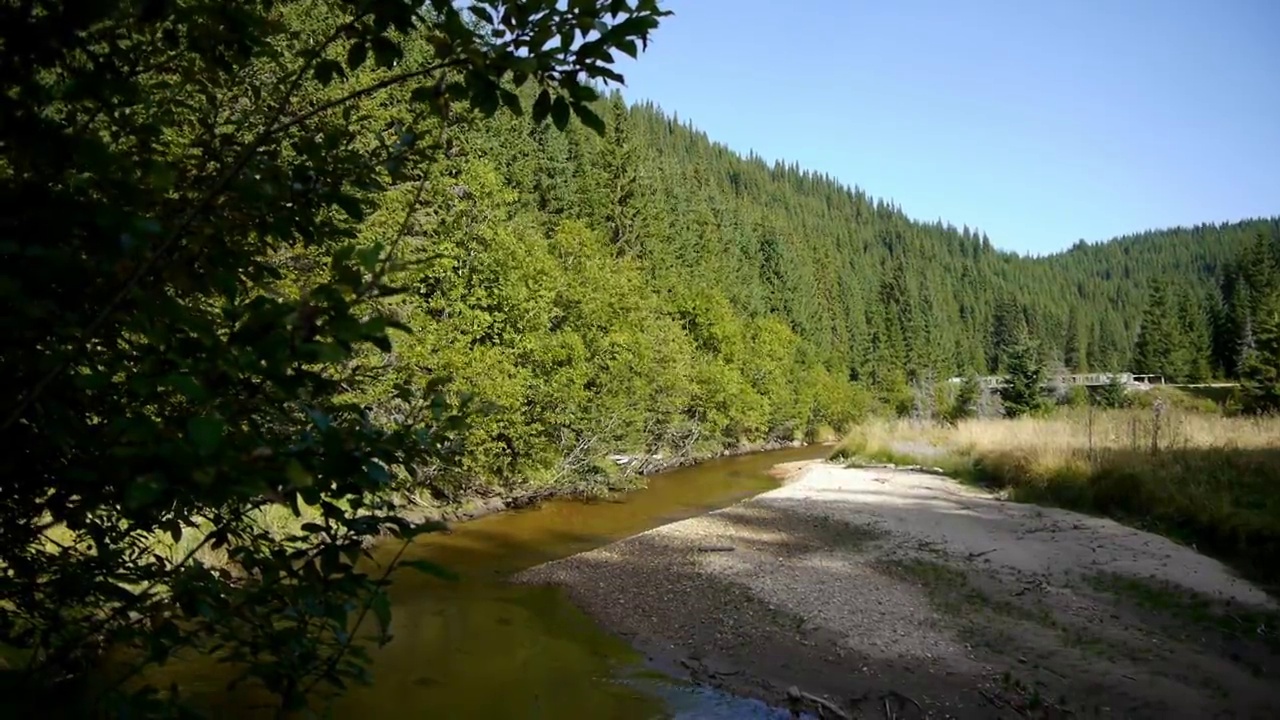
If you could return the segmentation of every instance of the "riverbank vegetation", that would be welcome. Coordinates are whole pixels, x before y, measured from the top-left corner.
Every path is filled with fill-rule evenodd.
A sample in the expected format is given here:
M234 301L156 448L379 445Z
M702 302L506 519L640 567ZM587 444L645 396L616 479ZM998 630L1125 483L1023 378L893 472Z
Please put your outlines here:
M867 422L850 432L835 454L855 462L877 461L937 467L954 476L1002 492L1012 500L1053 505L1109 517L1168 536L1219 557L1272 588L1280 586L1274 560L1280 544L1280 417L1247 415L1230 417L1195 409L1197 402L1166 403L1122 409L1066 408L1036 416L960 420L953 424L924 424L907 420Z

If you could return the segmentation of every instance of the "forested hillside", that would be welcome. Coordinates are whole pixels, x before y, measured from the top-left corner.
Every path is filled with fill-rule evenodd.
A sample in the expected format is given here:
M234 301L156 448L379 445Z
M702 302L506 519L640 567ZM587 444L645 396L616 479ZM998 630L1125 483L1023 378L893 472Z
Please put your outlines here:
M1233 375L1212 352L1221 277L1241 249L1280 236L1280 222L1274 219L1140 234L1036 259L1000 252L976 229L913 221L892 204L803 169L738 155L649 104L629 106L616 93L598 108L608 127L602 137L573 122L563 134L508 113L491 120L463 120L451 130L456 150L434 170L452 179L436 185L430 222L418 230L416 241L438 253L420 308L404 310L416 331L399 341L399 353L421 358L425 365L399 363L395 371L448 373L495 406L470 441L471 478L505 476L524 483L542 473L564 473L562 458L585 459L606 449L669 448L696 440L715 444L796 435L847 422L876 404L890 412L910 406L909 383L1004 370L1006 351L1024 334L1036 340L1046 363L1074 369L1163 372L1178 380ZM1178 329L1177 342L1188 347L1171 365L1163 360L1133 363L1151 284L1169 288L1155 300Z

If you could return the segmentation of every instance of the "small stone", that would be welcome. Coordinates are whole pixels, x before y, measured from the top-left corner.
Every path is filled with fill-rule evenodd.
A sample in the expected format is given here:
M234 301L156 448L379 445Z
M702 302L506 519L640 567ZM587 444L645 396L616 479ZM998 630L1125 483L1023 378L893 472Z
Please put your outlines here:
M798 701L802 699L802 694L798 687L792 684L787 690L787 696L789 700L794 701Z

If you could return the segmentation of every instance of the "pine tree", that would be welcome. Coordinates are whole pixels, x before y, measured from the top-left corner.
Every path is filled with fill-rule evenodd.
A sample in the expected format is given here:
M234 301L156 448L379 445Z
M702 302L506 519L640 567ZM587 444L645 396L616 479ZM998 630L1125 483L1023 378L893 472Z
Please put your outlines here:
M1066 336L1063 357L1063 361L1067 368L1074 372L1079 373L1088 372L1089 364L1087 354L1088 336L1081 320L1081 312L1077 306L1073 304L1069 311Z
M1133 369L1136 373L1162 375L1169 379L1175 379L1183 374L1182 364L1185 360L1185 340L1166 282L1159 279L1150 283L1147 301L1143 314L1138 336L1134 346Z
M1011 350L1018 341L1029 334L1025 312L1018 302L1011 297L1005 295L996 306L990 336L988 359L989 370L998 373L1007 370Z
M1181 345L1177 380L1184 382L1204 382L1212 376L1212 340L1210 310L1203 301L1189 289L1185 289L1181 299L1179 317L1179 330L1183 341Z
M1000 393L1006 415L1012 418L1035 412L1043 406L1043 386L1045 379L1045 369L1038 345L1028 334L1024 334L1013 343L1007 355L1007 365L1004 386Z
M1259 305L1254 332L1254 346L1245 359L1242 380L1246 402L1246 408L1254 412L1280 412L1280 287L1270 293Z

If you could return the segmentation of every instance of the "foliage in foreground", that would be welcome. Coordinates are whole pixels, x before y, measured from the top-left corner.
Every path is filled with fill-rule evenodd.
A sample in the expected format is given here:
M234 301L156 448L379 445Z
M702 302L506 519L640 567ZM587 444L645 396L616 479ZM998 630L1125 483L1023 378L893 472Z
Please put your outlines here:
M1274 587L1280 580L1273 560L1280 547L1280 417L1227 417L1165 409L1158 413L1150 409L1116 410L1064 410L1048 417L1026 417L1015 420L963 420L952 426L924 426L903 422L866 423L849 434L838 449L837 456L937 466L962 478L1005 491L1015 500L1050 504L1116 518L1169 536L1224 558L1246 573Z
M134 674L185 649L219 654L294 709L317 687L363 678L365 653L354 629L366 615L378 622L374 638L385 642L390 614L383 573L371 575L361 561L365 543L387 532L407 539L420 529L396 515L396 486L454 466L465 401L430 372L384 386L375 408L358 392L394 352L389 333L410 328L393 310L412 268L426 261L398 247L423 220L422 189L439 181L425 161L448 153L449 114L456 105L486 115L532 103L532 116L564 128L572 114L600 132L592 81L622 80L609 66L615 49L634 55L664 14L652 0L529 4L485 0L460 8L445 0L296 0L67 3L39 0L0 7L0 72L8 79L0 101L0 257L0 327L3 331L0 492L0 638L9 657L5 702L31 713L56 709L106 648L134 658L83 699L94 711L163 712L173 708L131 691ZM314 519L281 536L259 522L264 509L282 505ZM393 221L364 223L396 188L404 189ZM193 533L201 538L180 556L155 551L162 536L176 543ZM226 568L193 561L205 547L225 553Z

